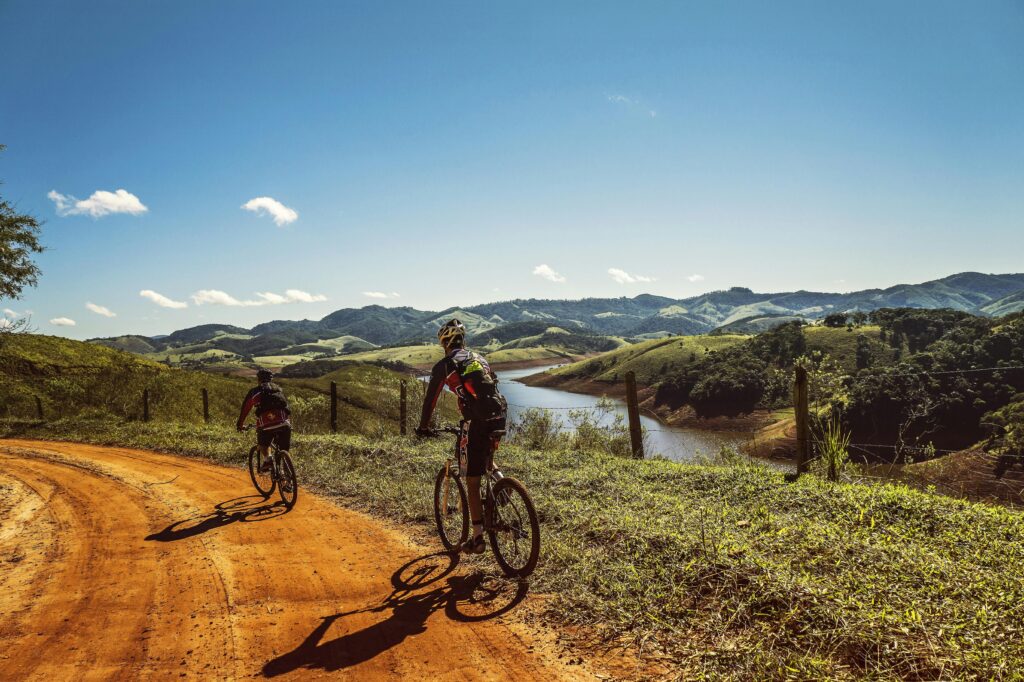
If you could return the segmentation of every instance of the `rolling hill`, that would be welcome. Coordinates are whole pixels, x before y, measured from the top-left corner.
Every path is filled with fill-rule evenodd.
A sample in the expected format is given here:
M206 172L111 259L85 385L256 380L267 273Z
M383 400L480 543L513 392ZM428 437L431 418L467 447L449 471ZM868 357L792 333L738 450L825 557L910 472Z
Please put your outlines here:
M64 338L31 334L5 335L0 350L0 417L35 418L38 398L45 418L103 418L129 421L142 419L142 391L148 388L150 416L155 421L198 423L202 421L201 389L207 388L212 422L234 424L243 397L255 382L250 378L215 375L175 368L129 352ZM392 429L398 417L399 374L380 367L350 366L337 370L328 378L337 382L339 395L339 422L348 431L367 431L385 423ZM329 428L328 382L292 382L283 380L293 412L293 423L298 431L323 432Z
M706 333L719 327L728 332L757 332L785 319L818 320L831 312L867 311L888 307L945 308L992 316L1024 309L1024 274L989 274L965 272L934 281L846 293L810 292L757 293L741 286L682 299L643 294L630 298L593 298L578 300L521 299L427 312L408 307L387 308L379 305L337 310L320 320L275 320L246 329L228 325L209 324L177 331L165 337L124 336L92 340L96 343L173 362L265 361L271 357L278 364L368 351L378 346L410 345L433 341L436 329L444 320L457 316L467 324L473 339L498 350L517 340L535 349L553 341L545 332L554 327L580 337L608 336L635 340Z

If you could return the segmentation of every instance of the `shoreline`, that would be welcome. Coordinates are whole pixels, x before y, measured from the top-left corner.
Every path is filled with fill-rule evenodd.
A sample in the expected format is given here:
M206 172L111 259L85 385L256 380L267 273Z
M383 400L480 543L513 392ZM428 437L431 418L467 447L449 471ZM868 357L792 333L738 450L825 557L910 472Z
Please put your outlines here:
M687 406L674 410L654 404L655 388L647 386L638 386L637 394L640 411L666 425L712 431L727 431L748 434L757 440L761 434L771 431L780 421L778 411L758 410L744 415L732 416L698 417L692 407ZM517 379L522 383L531 386L550 388L599 397L606 396L622 400L626 399L625 382L602 382L581 378L563 377L542 372Z

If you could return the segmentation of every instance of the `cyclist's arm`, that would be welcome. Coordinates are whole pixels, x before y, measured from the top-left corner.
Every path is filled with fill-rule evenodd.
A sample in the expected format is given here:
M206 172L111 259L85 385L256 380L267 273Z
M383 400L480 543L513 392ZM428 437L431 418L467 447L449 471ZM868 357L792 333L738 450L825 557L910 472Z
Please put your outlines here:
M236 428L241 429L249 413L259 402L261 393L255 388L250 390L243 402L240 414L236 424Z
M425 430L430 428L430 421L437 402L444 388L446 375L446 363L443 359L442 361L434 365L424 398L421 415L419 430Z

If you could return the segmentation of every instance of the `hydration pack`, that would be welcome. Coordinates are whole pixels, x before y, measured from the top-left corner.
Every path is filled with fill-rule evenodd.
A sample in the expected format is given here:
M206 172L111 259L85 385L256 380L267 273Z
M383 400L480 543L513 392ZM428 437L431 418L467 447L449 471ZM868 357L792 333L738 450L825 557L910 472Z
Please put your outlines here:
M260 399L256 411L258 417L270 412L281 413L286 419L290 414L290 410L286 399L282 389L274 384L270 384L266 386L260 385Z
M466 412L465 416L473 422L485 422L490 430L500 430L505 428L508 408L506 399L502 396L497 387L498 379L484 358L476 352L463 349L451 356L463 388L460 396L464 403Z

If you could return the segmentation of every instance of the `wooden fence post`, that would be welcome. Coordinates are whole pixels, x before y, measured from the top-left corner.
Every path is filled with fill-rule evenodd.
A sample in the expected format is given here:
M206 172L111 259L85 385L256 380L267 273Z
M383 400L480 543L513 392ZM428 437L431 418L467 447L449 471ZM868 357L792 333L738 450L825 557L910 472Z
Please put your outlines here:
M400 435L404 436L407 435L407 382L403 379L400 383L400 414L399 418L400 424Z
M330 424L332 433L336 433L338 429L337 410L337 384L333 380L330 384Z
M636 386L635 374L633 371L629 371L625 374L627 398L627 410L632 453L634 458L644 459L644 452Z
M797 438L797 475L807 472L809 465L809 449L810 445L809 430L809 412L807 370L803 367L797 366L795 370L794 391L794 398Z
M147 387L143 392L143 421L149 422L149 391Z
M200 391L202 392L203 414L204 422L209 423L210 419L209 410L209 406L208 391L205 387Z
M43 421L44 417L43 409L41 400L39 396L35 396L35 400L37 411L38 420Z

